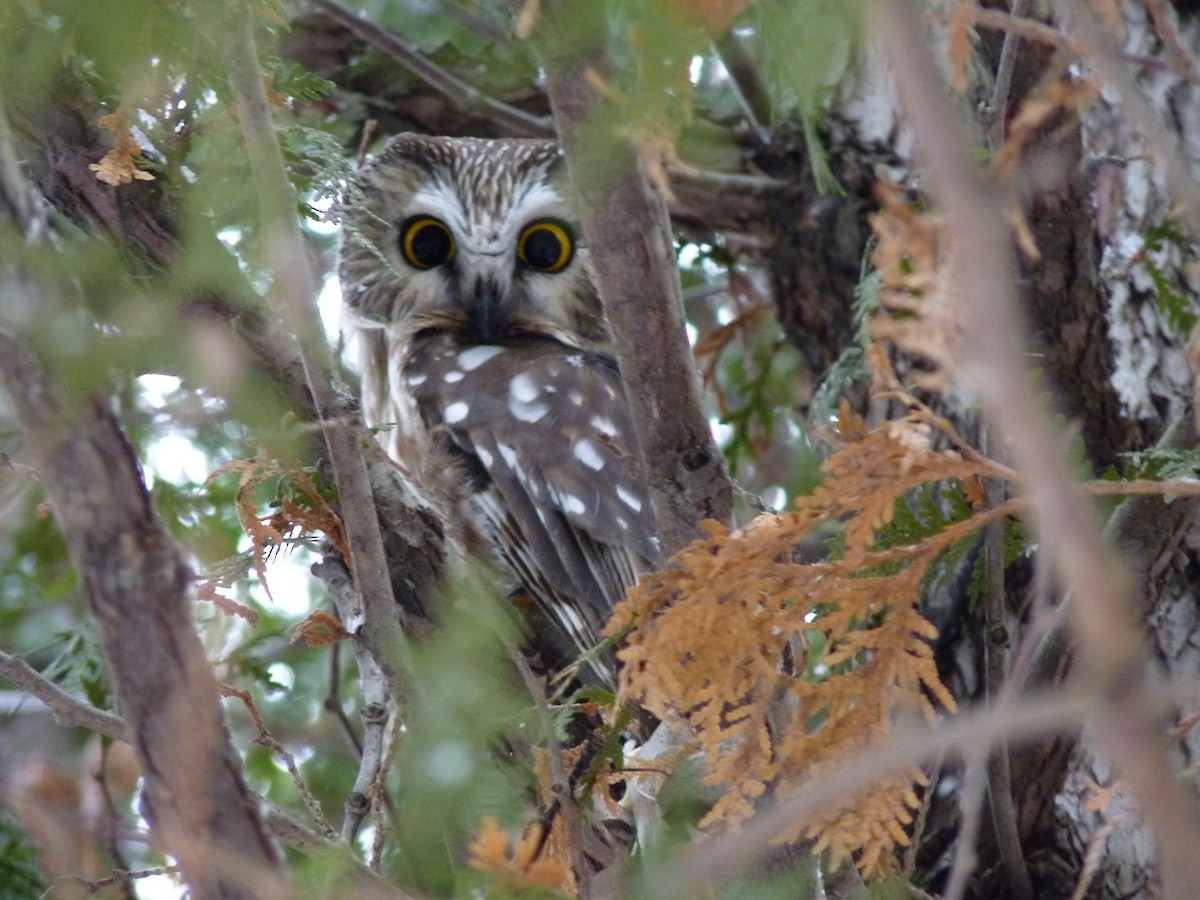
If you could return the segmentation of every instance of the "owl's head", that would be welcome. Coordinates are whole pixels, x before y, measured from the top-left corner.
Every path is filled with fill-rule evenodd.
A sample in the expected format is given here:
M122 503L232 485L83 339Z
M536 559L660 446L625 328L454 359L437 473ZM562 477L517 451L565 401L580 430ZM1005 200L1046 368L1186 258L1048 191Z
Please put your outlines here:
M470 339L488 343L524 332L546 333L579 343L603 344L607 337L600 304L588 267L586 249L570 202L564 162L557 143L537 140L488 140L400 134L360 171L358 188L345 213L339 272L347 307L363 327L396 329L407 333L432 325L460 329Z

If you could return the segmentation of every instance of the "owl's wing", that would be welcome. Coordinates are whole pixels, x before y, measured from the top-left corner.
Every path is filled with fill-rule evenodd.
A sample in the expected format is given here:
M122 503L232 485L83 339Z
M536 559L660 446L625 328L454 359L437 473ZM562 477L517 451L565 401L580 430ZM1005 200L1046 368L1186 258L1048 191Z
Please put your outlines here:
M415 340L404 370L427 426L441 432L461 456L470 474L483 529L499 558L538 605L545 623L559 632L561 650L575 655L593 648L612 608L641 573L662 561L650 502L640 477L632 426L615 363L606 356L581 351L544 337L509 346L487 345L462 346L441 337L427 341Z

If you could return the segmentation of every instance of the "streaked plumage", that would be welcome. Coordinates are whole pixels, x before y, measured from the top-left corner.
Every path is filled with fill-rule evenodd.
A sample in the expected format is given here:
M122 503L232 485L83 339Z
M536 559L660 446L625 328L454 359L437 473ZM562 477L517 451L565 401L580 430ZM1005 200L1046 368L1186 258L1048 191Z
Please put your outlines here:
M339 269L346 304L361 340L364 410L369 425L396 425L380 432L381 443L425 503L441 518L454 541L469 555L498 562L516 588L534 599L534 641L552 665L561 665L594 646L612 606L641 572L661 559L649 501L640 479L633 431L600 304L565 189L565 176L557 144L543 141L492 141L401 135L393 140L360 174L360 193L348 210ZM611 665L602 659L591 674L612 684Z

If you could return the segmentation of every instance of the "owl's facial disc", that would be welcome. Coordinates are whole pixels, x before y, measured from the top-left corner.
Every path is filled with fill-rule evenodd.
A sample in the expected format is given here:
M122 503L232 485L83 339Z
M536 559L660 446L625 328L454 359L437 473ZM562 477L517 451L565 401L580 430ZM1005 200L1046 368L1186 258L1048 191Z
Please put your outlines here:
M501 339L514 330L569 327L564 298L573 297L580 278L574 228L567 203L555 187L547 182L544 168L534 168L509 181L504 192L489 184L471 196L457 180L437 177L417 189L399 213L400 247L403 260L414 270L413 283L432 300L431 306L464 314L471 337L486 342Z

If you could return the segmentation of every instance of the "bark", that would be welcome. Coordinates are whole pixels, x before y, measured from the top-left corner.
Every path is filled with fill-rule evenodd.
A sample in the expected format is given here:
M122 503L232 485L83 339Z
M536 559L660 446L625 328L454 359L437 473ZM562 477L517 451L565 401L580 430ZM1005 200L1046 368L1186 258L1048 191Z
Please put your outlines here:
M38 361L7 333L0 333L0 373L59 522L100 632L121 711L132 736L144 782L144 809L161 850L178 858L184 878L197 898L250 898L276 895L282 886L278 856L264 830L226 731L218 699L218 686L192 622L189 595L191 575L182 554L151 507L139 465L116 419L102 400L89 400L76 407L69 404ZM48 308L32 287L12 280L8 286L9 302Z
M617 137L605 100L588 77L609 72L605 7L600 3L588 7L589 12L559 2L547 7L540 28L548 91L572 179L582 199L581 217L633 416L664 550L669 555L701 535L701 519L729 520L732 487L701 406L699 377L687 341L682 299L665 201L651 186L633 145Z

